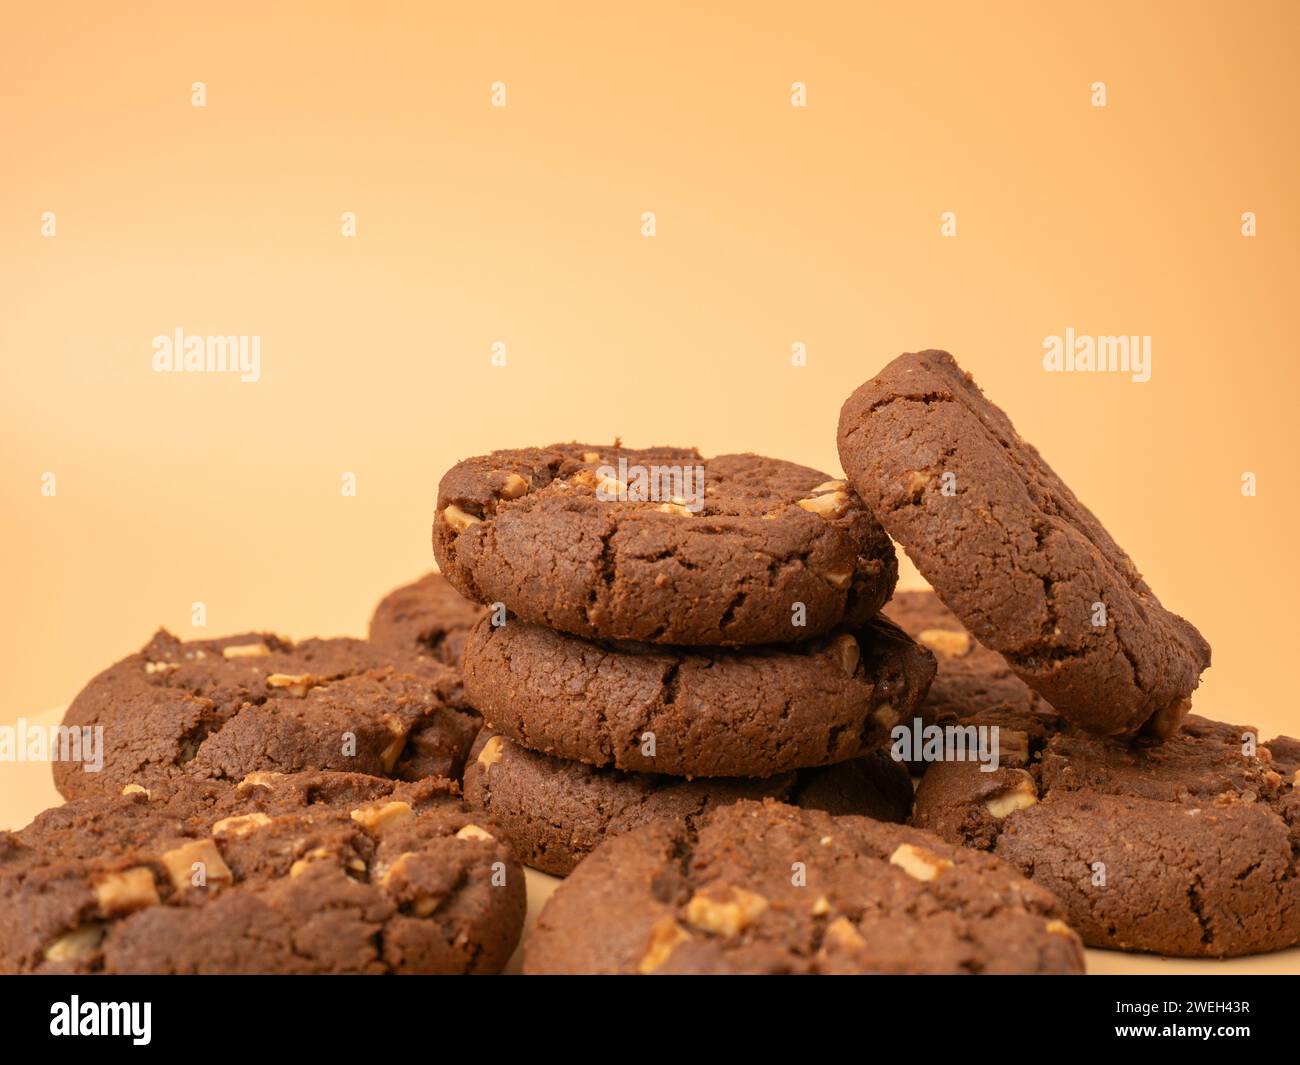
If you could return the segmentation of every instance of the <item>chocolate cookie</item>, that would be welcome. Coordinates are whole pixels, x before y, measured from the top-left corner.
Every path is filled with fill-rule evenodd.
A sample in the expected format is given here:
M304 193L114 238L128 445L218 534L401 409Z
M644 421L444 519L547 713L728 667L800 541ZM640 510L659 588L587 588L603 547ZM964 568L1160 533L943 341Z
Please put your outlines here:
M860 817L836 817L775 802L741 801L706 813L696 821L656 821L605 841L554 891L525 945L524 971L531 974L768 973L1082 973L1083 953L1078 937L1059 918L1055 899L994 858L948 845L927 833Z
M998 725L1001 729L1019 731L1040 744L1064 726L1064 719L1012 671L1001 655L978 644L932 591L905 591L896 593L882 613L936 655L937 671L919 715L924 725L952 723Z
M451 586L441 574L432 572L413 583L394 589L377 605L369 625L369 638L372 643L419 656L425 656L446 665L458 668L467 633L486 612L484 607L465 598Z
M1091 514L946 352L930 351L900 356L848 398L839 416L839 453L853 487L905 550L942 599L981 643L1002 654L1021 678L1076 724L1096 733L1171 735L1190 706L1190 697L1210 659L1210 647L1192 625L1163 608L1130 559Z
M19 833L0 833L0 971L7 973L489 973L501 970L521 935L525 907L525 876L492 824L463 805L449 781L433 779L407 784L355 774L313 773L289 775L255 773L240 783L193 783L152 797L141 788L123 796L80 799L46 812Z
M103 769L86 772L87 761L54 761L55 786L68 798L86 794L116 794L129 783L151 786L173 777L238 780L251 771L341 770L412 780L431 775L458 777L481 721L465 702L457 670L355 639L314 639L295 643L264 633L188 642L160 630L143 649L103 671L75 698L63 722L80 730L102 728Z
M1277 949L1300 942L1300 800L1292 776L1275 769L1273 747L1285 754L1295 742L1284 738L1259 746L1254 730L1189 715L1181 731L1162 744L1131 744L1074 731L1056 733L1042 742L1029 741L1027 757L985 774L972 762L931 765L917 791L913 821L950 841L997 853L1059 897L1071 922L1089 945L1183 956L1230 956Z
M889 598L898 574L892 544L873 517L841 482L808 467L752 455L727 455L705 460L694 450L567 444L498 452L460 462L441 479L433 536L434 552L443 574L463 594L482 603L500 603L524 620L580 636L685 645L746 645L817 638L840 624L865 622Z
M923 698L934 672L934 657L888 621L877 618L856 629L789 648L695 649L617 646L585 640L513 619L498 628L485 618L470 634L464 653L465 690L490 727L533 750L602 767L673 775L769 777L790 770L844 761L881 746L898 720L906 720Z
M565 876L604 839L657 819L681 817L691 821L713 808L740 800L769 797L836 814L858 814L896 823L907 820L914 794L906 771L883 750L837 765L781 774L771 778L687 778L603 769L534 752L486 729L477 740L466 769L464 787L467 803L490 814L525 865L558 876Z

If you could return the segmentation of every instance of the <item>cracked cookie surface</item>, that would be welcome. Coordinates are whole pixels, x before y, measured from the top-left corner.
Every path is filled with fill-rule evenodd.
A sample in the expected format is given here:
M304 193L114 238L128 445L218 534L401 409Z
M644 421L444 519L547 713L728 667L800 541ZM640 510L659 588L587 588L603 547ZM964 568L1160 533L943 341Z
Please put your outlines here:
M681 817L692 821L715 807L741 800L769 797L835 814L857 814L884 821L904 822L910 811L913 793L908 773L883 750L837 765L786 773L770 778L685 778L596 768L582 763L537 753L485 728L472 750L464 778L465 801L492 817L525 865L553 875L565 876L603 840L657 819Z
M712 649L617 645L581 639L515 619L497 627L486 618L470 633L464 656L465 691L490 727L534 751L626 771L692 776L769 777L790 770L845 761L884 745L894 724L907 719L923 697L934 672L934 657L882 617L820 640L785 648Z
M1210 646L1190 623L1164 609L1133 563L1095 518L946 352L930 351L902 355L845 401L839 420L839 453L850 482L943 600L982 644L1002 654L1017 674L1061 713L1089 731L1111 735L1146 732L1163 737L1174 733L1210 660Z
M802 465L751 455L725 455L707 460L691 449L638 449L577 443L497 452L458 463L441 479L433 532L434 552L443 575L463 594L481 603L500 603L522 619L580 636L685 645L746 645L814 639L840 624L866 621L888 599L897 578L897 562L890 539L845 483ZM690 471L675 481L668 474L652 479L652 471Z
M117 794L129 783L150 787L171 778L237 780L252 771L339 770L414 780L431 775L458 777L481 721L465 701L458 671L436 662L357 639L310 639L295 643L270 634L251 633L210 640L184 641L161 629L143 649L99 673L78 695L65 714L64 725L84 729L102 728L103 768L89 773L81 762L54 761L55 784L66 798L87 794Z
M1188 956L1232 956L1278 949L1300 942L1300 799L1290 758L1299 744L1285 736L1261 745L1254 729L1192 716L1163 744L1133 744L1074 731L1059 731L1028 739L1028 757L985 774L972 762L931 765L917 790L913 822L952 842L995 853L1059 896L1071 924L1091 946Z
M42 814L23 831L0 833L0 971L11 973L485 973L501 971L519 939L525 908L524 874L492 823L463 804L449 780L430 779L410 784L349 773L255 774L238 784L206 782L121 796L78 799Z
M548 901L525 945L524 971L531 974L772 973L1081 973L1084 967L1080 940L1060 918L1056 899L995 858L949 845L928 833L859 817L839 817L774 802L741 801L704 814L694 825L681 820L656 821L604 842L572 874Z

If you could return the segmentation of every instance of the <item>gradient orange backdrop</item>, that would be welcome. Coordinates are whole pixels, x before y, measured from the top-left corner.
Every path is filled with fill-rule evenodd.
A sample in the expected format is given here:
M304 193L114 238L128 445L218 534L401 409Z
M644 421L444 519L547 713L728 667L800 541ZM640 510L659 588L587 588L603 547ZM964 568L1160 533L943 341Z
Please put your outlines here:
M263 627L298 636L360 632L378 595L430 567L429 531L436 480L454 460L489 449L568 439L697 444L707 453L749 449L836 470L835 417L847 393L901 350L950 348L1130 551L1167 605L1195 620L1215 646L1197 709L1274 731L1300 732L1288 671L1297 645L1297 206L1300 7L1293 3L909 4L543 5L223 4L211 9L47 3L9 11L0 41L0 351L0 496L4 507L1 720L66 703L93 672L142 644L158 624L192 637L191 604L206 604L208 634ZM179 326L190 332L262 336L262 380L153 373L150 340ZM1152 336L1153 379L1045 374L1042 338L1067 330ZM1241 496L1242 472L1258 474L1258 496ZM807 108L790 106L794 81L807 84ZM1244 211L1257 213L1258 236L1241 236ZM956 212L957 237L940 236L945 211ZM656 212L657 236L640 235L644 211ZM345 211L356 212L357 236L340 235ZM789 364L794 343L807 345L807 366ZM492 83L505 83L507 106L492 107ZM196 81L206 83L207 107L190 105ZM1095 81L1106 83L1107 107L1091 105ZM495 341L506 344L507 366L490 365ZM53 472L58 495L41 495L42 474ZM356 474L356 497L341 494L343 473ZM57 236L40 233L47 211L57 214Z

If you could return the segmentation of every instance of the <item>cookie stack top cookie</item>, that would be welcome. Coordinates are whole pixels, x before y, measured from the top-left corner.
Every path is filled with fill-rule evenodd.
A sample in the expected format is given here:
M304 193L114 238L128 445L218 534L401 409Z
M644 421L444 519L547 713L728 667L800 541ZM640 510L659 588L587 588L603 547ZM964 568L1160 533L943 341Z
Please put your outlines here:
M891 542L873 516L839 479L797 464L745 454L705 459L692 449L664 448L634 449L573 443L497 452L458 463L441 479L432 545L442 573L464 596L482 603L502 602L519 619L581 637L693 646L740 646L810 639L871 618L888 599L898 575Z

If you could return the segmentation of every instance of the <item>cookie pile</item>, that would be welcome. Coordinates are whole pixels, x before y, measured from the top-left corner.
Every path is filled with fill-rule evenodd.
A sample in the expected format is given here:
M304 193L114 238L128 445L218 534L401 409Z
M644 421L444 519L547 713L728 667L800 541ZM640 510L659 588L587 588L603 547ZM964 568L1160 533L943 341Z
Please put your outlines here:
M441 479L433 546L444 577L464 595L490 607L465 640L462 665L467 696L487 722L465 773L465 796L503 826L526 865L563 876L606 837L665 816L692 817L737 800L771 798L806 807L897 821L907 817L911 796L907 773L884 752L891 728L918 708L935 670L932 656L877 613L893 590L898 569L890 540L845 484L811 468L748 454L704 459L694 450L568 444L494 453L460 462Z
M1211 648L1192 624L1165 609L1123 550L946 352L922 352L897 358L843 404L837 441L846 479L762 456L572 444L498 452L457 463L440 482L432 544L441 571L388 594L375 610L368 639L287 640L265 632L186 642L164 631L89 682L65 714L67 735L98 745L99 765L56 759L55 783L69 802L0 839L0 972L478 973L503 969L525 923L524 865L566 878L539 915L522 963L527 973L1081 973L1083 946L1219 957L1300 944L1300 741L1188 714ZM895 594L897 541L934 588ZM919 729L939 743L898 745Z
M62 726L79 737L99 737L101 765L69 760L54 762L55 783L68 801L20 831L0 834L0 973L489 973L501 971L518 943L525 912L525 877L500 828L462 801L457 783L481 720L464 698L452 639L407 643L396 633L376 632L376 640L312 639L296 643L266 632L187 642L161 630L142 648L92 679L69 707ZM458 615L478 616L469 603L437 603L447 635L455 631Z

